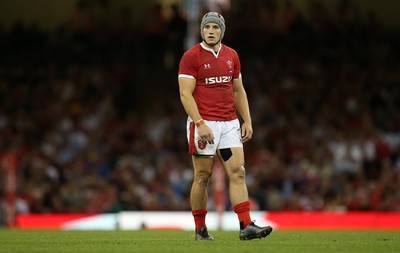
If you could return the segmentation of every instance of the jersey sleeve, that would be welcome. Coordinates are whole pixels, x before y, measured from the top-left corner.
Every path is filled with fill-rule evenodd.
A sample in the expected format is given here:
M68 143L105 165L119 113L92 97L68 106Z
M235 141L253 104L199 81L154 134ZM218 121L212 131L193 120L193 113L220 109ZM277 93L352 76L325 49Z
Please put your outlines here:
M241 76L241 65L239 57L236 51L234 49L233 51L233 56L234 66L233 79L239 79Z
M196 61L194 54L190 53L185 53L182 57L180 61L179 67L178 76L179 77L196 78L197 74Z

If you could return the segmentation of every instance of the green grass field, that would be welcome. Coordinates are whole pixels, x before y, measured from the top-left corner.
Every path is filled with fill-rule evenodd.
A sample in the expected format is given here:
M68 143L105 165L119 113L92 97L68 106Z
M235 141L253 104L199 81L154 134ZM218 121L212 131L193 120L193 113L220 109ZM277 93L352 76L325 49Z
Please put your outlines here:
M194 241L194 232L186 231L71 231L47 230L36 230L0 229L0 253L12 253L27 252L32 253L47 252L51 253L74 252L91 252L95 253L110 252L168 252L211 253L215 252L230 253L246 253L265 252L294 253L299 252L304 253L357 252L363 253L370 252L400 252L400 231L283 231L275 231L265 239L248 241L239 241L237 232L232 231L211 231L210 233L215 237L216 241Z

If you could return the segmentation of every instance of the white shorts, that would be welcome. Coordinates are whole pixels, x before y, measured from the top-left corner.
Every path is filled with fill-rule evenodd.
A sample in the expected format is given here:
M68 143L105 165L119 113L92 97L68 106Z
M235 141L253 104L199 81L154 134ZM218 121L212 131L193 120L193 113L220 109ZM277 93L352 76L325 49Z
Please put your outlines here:
M187 127L187 136L189 147L189 154L194 155L215 155L217 150L222 149L234 147L243 147L243 144L241 140L241 132L240 123L238 119L233 120L229 121L212 121L204 120L207 126L210 127L213 132L215 138L214 140L214 144L205 144L201 142L197 131L197 127L192 120L188 116Z

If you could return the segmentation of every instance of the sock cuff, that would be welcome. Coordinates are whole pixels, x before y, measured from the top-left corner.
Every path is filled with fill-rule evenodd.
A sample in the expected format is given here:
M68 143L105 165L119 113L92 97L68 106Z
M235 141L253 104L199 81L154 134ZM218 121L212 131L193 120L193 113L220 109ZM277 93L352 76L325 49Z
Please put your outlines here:
M250 210L250 201L245 201L247 202L243 202L234 206L234 212L237 213L249 212Z
M206 216L207 212L207 209L200 209L198 210L192 210L192 215L195 216Z

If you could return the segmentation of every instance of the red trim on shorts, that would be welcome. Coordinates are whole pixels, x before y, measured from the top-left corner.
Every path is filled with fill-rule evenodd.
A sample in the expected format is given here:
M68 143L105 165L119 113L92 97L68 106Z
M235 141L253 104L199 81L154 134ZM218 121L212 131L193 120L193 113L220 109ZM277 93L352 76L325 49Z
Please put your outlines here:
M194 139L195 133L195 124L194 122L190 122L189 131L189 153L190 155L194 155L198 153L196 148Z

